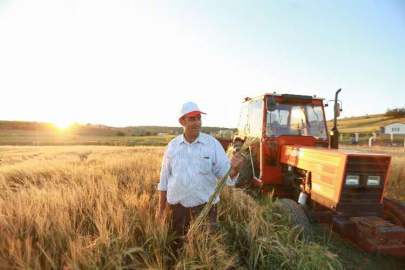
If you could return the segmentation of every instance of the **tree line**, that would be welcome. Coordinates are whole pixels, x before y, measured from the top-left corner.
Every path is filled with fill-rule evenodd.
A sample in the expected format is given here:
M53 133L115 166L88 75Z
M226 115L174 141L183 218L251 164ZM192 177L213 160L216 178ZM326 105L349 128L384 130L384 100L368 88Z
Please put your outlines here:
M400 118L405 117L405 107L403 108L398 108L392 109L388 109L386 113L385 112L385 116L395 118Z

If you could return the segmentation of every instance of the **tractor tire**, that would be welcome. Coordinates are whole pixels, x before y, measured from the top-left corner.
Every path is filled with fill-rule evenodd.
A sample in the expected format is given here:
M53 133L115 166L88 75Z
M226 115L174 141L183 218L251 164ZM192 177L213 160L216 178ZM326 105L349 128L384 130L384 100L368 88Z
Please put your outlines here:
M304 239L309 242L313 242L313 236L312 231L309 220L302 208L294 201L290 199L280 199L275 202L275 206L277 213L284 215L289 215L292 224L297 225L302 228L302 232L299 236L299 239Z
M392 222L394 224L401 227L405 228L405 202L400 202L402 201L392 198L388 197L384 197L383 202L384 207L383 214L383 218L388 220ZM405 238L403 241L404 245L405 243Z
M235 185L235 187L247 190L251 189L253 184L253 171L251 163L251 161L245 158L244 157L244 162L241 170L239 173L238 179ZM230 144L229 148L228 146L227 154L229 158L233 158L232 157L235 151L239 151L242 147L243 142L239 141L235 141L234 143Z

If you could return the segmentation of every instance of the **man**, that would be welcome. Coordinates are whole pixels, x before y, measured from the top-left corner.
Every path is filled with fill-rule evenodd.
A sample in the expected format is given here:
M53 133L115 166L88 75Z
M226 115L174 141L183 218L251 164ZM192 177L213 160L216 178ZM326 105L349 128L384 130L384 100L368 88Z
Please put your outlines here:
M227 184L231 186L235 184L238 174L242 167L243 163L242 155L234 154L230 163L225 152L218 140L201 132L201 114L206 114L199 110L198 106L192 102L186 102L181 108L179 121L184 129L184 133L171 141L166 148L162 163L160 182L158 186L159 194L159 208L157 215L158 220L162 221L165 217L165 211L166 201L169 205L172 218L172 229L180 236L184 236L188 231L191 218L195 218L201 211L206 203L217 187L218 179L223 177L231 166L230 178L227 179ZM207 218L210 225L210 232L215 233L217 226L217 209L216 204L219 200L218 196L214 202L215 204L208 213Z

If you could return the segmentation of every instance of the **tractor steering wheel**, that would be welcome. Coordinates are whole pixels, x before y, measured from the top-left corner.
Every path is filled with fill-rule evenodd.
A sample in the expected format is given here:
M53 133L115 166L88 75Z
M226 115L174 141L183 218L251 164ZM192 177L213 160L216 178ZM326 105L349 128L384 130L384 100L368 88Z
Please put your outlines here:
M278 121L273 121L271 124L271 131L273 135L278 135L279 128L279 124Z

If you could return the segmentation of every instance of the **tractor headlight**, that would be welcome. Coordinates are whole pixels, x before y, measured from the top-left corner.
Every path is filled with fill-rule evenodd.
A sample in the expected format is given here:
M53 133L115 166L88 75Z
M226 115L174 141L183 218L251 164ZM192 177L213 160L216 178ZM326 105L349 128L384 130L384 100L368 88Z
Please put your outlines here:
M347 175L346 178L345 183L346 185L350 185L351 187L351 185L356 186L354 185L359 185L359 181L360 177L357 175Z
M368 176L367 183L368 186L375 186L380 185L380 178L382 177L378 176Z

